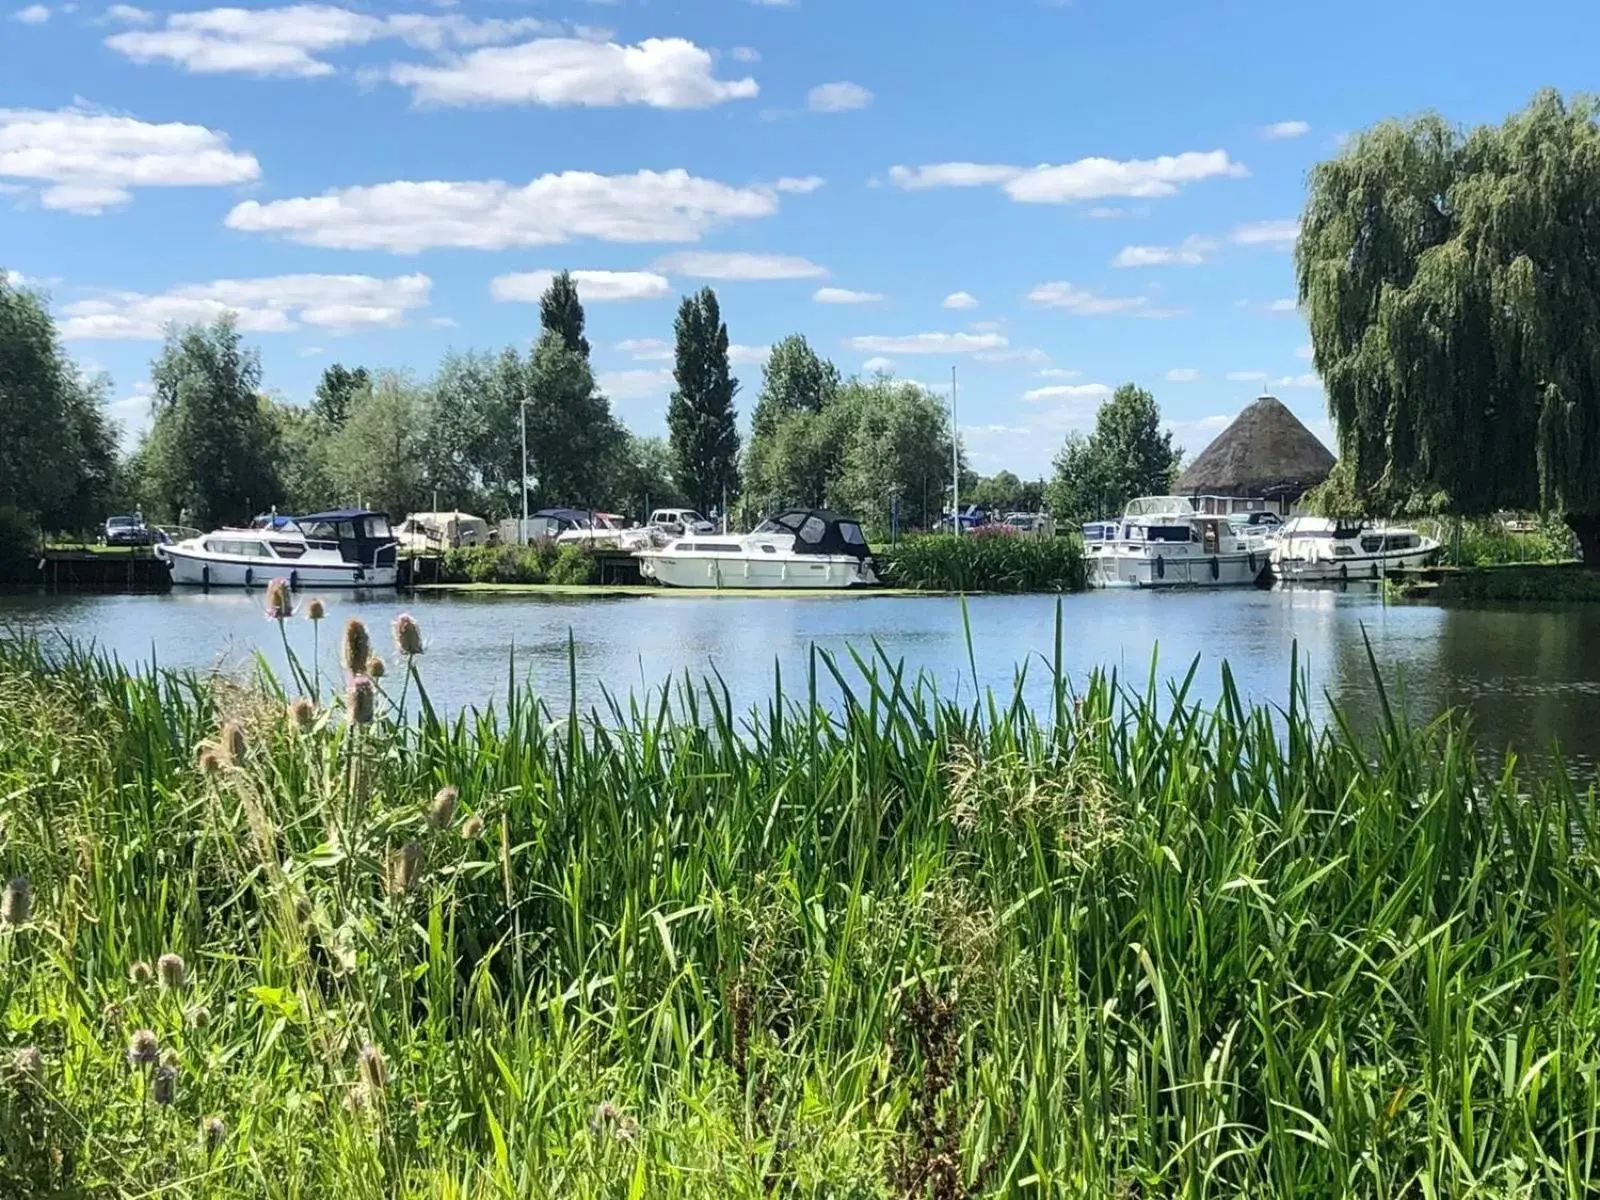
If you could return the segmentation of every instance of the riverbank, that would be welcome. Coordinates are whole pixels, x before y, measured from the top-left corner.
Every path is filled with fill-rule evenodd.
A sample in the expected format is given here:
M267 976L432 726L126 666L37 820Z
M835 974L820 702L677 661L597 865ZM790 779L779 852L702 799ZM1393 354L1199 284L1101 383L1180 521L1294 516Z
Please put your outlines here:
M768 588L744 588L732 587L699 589L667 587L653 584L625 585L569 584L473 583L415 584L409 591L422 595L582 597L595 598L617 597L700 598L747 598L762 597L783 598L852 599L952 595L957 594L888 587L865 587L840 589Z
M6 1070L0 1082L0 1193L148 1193L180 1179L189 1197L462 1195L667 1196L1176 1195L1202 1187L1227 1195L1342 1194L1354 1177L1396 1196L1425 1176L1436 1194L1583 1190L1595 1099L1586 983L1600 967L1592 915L1573 898L1600 891L1600 866L1570 843L1600 833L1596 796L1549 775L1479 766L1458 729L1392 722L1372 748L1311 720L1298 690L1284 710L1252 709L1226 681L1216 707L1172 716L1101 678L1073 688L1058 673L1046 703L943 704L887 670L855 681L842 710L826 713L776 691L752 713L731 709L713 689L571 725L516 691L493 719L435 722L427 716L430 658L397 655L379 690L307 706L285 704L301 688L128 675L106 662L0 645L0 766L8 888L0 913Z
M1577 562L1548 563L1496 564L1465 567L1437 566L1396 572L1389 579L1395 599L1440 602L1600 602L1600 571Z

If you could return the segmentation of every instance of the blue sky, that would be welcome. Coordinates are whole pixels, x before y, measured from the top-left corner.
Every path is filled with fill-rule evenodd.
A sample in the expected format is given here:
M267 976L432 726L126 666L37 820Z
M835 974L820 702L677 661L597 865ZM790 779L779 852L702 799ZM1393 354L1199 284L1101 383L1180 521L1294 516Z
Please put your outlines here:
M147 419L146 371L163 323L238 309L274 393L303 402L329 361L430 372L445 350L524 344L536 326L541 270L580 270L597 370L620 416L639 432L662 433L676 297L709 282L721 295L747 408L759 386L761 347L796 330L848 372L876 369L942 386L958 367L961 427L975 467L1041 475L1069 429L1088 426L1099 398L1123 380L1151 387L1182 444L1195 451L1265 386L1332 441L1293 294L1290 247L1307 169L1353 128L1432 106L1461 124L1498 119L1543 86L1588 87L1599 20L1588 3L1350 0L1336 7L1254 0L1071 0L584 2L159 7L11 2L0 14L0 265L48 290L73 354L112 375L115 413L133 435Z

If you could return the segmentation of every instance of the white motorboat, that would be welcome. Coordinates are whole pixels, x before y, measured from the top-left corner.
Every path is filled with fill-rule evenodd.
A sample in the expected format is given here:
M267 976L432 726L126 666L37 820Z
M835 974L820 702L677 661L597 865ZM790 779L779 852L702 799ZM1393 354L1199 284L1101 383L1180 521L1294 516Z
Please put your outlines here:
M588 548L615 548L630 552L634 552L655 544L649 529L633 527L625 516L595 511L589 514L587 523L565 528L555 537L558 545L576 545Z
M639 551L641 575L668 586L701 589L732 588L836 589L877 583L869 546L857 522L823 510L793 509L778 514L747 535L687 534L662 547Z
M296 518L273 516L245 529L225 528L154 548L156 555L168 563L174 583L212 587L262 587L275 578L288 579L292 588L392 588L396 582L397 544L386 515L365 510L340 510Z
M1440 550L1440 542L1411 528L1321 517L1296 517L1287 523L1276 539L1272 551L1273 571L1284 582L1324 582L1357 579L1378 579L1394 569L1427 565Z
M1090 582L1098 586L1151 588L1248 586L1262 582L1268 570L1269 552L1263 537L1242 533L1227 516L1198 512L1189 498L1178 496L1141 497L1130 502L1113 536L1100 541L1089 556Z

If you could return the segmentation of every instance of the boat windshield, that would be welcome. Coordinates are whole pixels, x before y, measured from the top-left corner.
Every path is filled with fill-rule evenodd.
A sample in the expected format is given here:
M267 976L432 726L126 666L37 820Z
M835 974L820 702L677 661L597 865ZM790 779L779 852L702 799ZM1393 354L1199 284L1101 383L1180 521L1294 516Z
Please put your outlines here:
M1179 496L1156 496L1137 498L1129 502L1124 514L1131 517L1152 516L1184 516L1195 515L1196 509L1188 498Z

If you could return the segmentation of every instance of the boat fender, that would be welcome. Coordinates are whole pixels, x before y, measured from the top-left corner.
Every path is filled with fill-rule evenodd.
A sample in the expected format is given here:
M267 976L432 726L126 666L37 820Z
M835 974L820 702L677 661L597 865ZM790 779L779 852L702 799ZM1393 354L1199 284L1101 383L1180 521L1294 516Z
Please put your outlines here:
M297 570L291 570L289 578L289 584L291 591L299 592L298 574Z
M364 581L365 577L364 568L358 567L353 571L353 582L358 584Z
M1340 575L1341 581L1348 581L1348 564L1340 564Z
M208 588L210 583L211 570L208 564L202 566L201 577L202 586Z
M1164 556L1158 555L1155 560L1156 572L1158 578L1164 578L1165 574L1165 567Z
M254 571L252 567L247 567L245 574L245 583L246 587L253 586L254 578Z
M1213 580L1218 580L1220 576L1219 562L1217 557L1213 556L1210 561L1210 570Z
M1247 556L1248 568L1253 577L1257 572L1257 561L1254 552L1250 551Z
M1373 562L1371 570L1371 574L1373 579L1379 578L1380 572L1378 562Z

